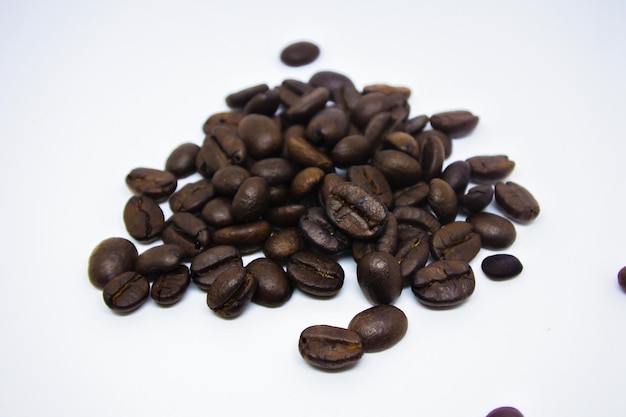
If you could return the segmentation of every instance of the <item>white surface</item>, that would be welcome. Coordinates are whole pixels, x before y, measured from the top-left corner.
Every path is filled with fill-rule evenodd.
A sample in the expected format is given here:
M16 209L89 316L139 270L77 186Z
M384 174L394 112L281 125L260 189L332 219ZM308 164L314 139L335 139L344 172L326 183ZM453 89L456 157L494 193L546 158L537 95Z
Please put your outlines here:
M297 2L272 0L260 2L159 1L155 2L5 1L0 6L0 168L3 178L2 285L0 316L0 416L253 415L385 415L446 417L482 417L495 407L512 404L528 417L624 415L626 295L617 287L616 272L625 264L623 163L626 141L624 118L626 90L626 5L619 1L480 1ZM478 154L505 153L518 164L510 179L525 185L540 201L542 213L532 225L517 227L518 239L508 251L524 261L524 274L507 282L491 282L479 270L484 251L472 262L477 277L477 290L464 306L446 311L427 310L406 289L396 303L409 317L409 333L389 351L365 355L356 368L343 373L324 373L307 366L297 352L298 333L311 324L347 325L353 315L369 306L357 286L353 265L346 262L346 284L336 298L320 302L298 293L282 308L269 309L253 305L237 320L223 321L207 308L203 293L193 287L178 305L164 310L150 302L125 318L108 310L86 276L87 256L98 242L110 236L127 236L120 215L129 194L123 179L136 166L162 167L169 152L182 142L202 140L201 126L208 115L226 109L223 99L230 92L262 81L274 86L286 78L306 79L323 68L347 73L359 87L379 81L411 87L412 116L466 107L482 117L473 135L455 141L451 161ZM286 68L277 57L285 44L307 38L319 44L323 53L315 63L301 68Z

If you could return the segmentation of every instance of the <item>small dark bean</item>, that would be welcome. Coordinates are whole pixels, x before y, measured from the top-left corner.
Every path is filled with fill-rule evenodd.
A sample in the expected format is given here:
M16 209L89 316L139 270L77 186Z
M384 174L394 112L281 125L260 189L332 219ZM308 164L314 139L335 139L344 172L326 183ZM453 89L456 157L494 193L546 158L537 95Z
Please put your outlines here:
M223 196L232 197L235 195L242 183L250 177L250 173L243 167L235 165L229 165L220 168L215 172L211 179L211 183L216 193Z
M173 193L168 202L172 212L189 212L194 213L199 212L210 199L214 197L215 193L214 188L210 180L203 178L203 179L190 183L186 184L179 190Z
M311 365L315 367L327 370L339 370L348 368L354 366L363 355L363 349L360 337L354 330L325 325L315 325L307 328L300 334L298 345L299 351L304 360Z
M174 213L167 221L163 231L162 238L163 242L165 243L178 245L184 252L187 259L191 258L207 249L211 241L210 230L206 223L200 218L190 213L179 212L181 213Z
M150 197L159 202L165 201L175 190L177 185L177 178L170 172L163 170L148 168L135 168L126 176L126 183L130 190L137 195Z
M103 287L103 298L106 305L111 309L120 313L128 313L137 309L142 306L149 296L150 288L149 281L143 276L136 272L123 272L112 279Z
M251 300L257 287L257 283L252 274L248 273L243 266L236 266L222 272L208 289L206 298L208 307L222 318L235 318L242 314L245 308Z
M279 155L282 150L284 142L282 134L279 128L273 119L267 116L259 114L248 114L239 122L238 129L238 134L246 146L249 153L253 158L260 159Z
M150 297L158 304L164 306L169 306L174 304L181 300L183 296L190 284L190 273L188 267L185 265L180 265L177 269L171 272L163 274L157 277L153 283L150 292Z
M490 184L481 184L471 187L463 197L460 200L461 205L467 210L471 212L478 212L484 209L492 202L494 194L494 187Z
M505 407L500 407L493 410L485 417L523 417L523 414L517 409L513 407L507 406L503 406Z
M294 67L302 66L310 63L316 60L320 53L319 47L314 43L307 41L302 41L293 43L285 47L280 54L280 60L286 65Z
M250 177L242 182L232 200L232 213L237 221L242 222L250 222L256 220L264 214L269 205L269 187L265 179L258 177Z
M156 201L149 197L145 196L133 196L127 202L124 208L123 217L126 230L131 236L141 242L146 243L152 242L160 238L163 231L165 222L164 213Z
M299 228L295 227L289 227L275 232L269 237L263 246L263 252L267 258L274 260L282 260L288 258L294 254L307 248L306 242Z
M476 256L481 248L481 240L480 235L473 231L473 227L470 223L463 221L456 221L443 226L432 234L430 242L431 249L431 253L436 260L462 260L468 262Z
M438 113L431 116L430 121L431 125L433 128L447 133L450 137L455 138L466 136L475 129L479 121L479 117L468 111L462 110L455 111L451 111Z
M239 252L234 246L223 245L219 245L210 248L196 256L192 261L190 267L193 282L201 289L206 291L212 284L219 275L227 269L236 266L243 266L243 261Z
M173 271L182 263L185 258L184 250L177 245L173 244L164 244L152 247L146 250L138 256L135 269L139 273L147 278L151 278L161 274Z
M289 277L300 290L308 294L321 297L330 297L336 295L343 286L345 272L339 263L325 256L308 251L303 251L295 254L288 261L286 270Z
M513 244L516 238L516 230L514 224L507 219L494 213L484 212L478 212L467 217L466 221L472 225L474 231L480 235L481 239L482 247L495 250L507 248Z
M248 87L241 90L228 94L225 99L226 104L231 108L243 108L256 94L263 93L269 90L269 86L264 83Z
M440 178L433 178L429 184L429 192L427 200L431 208L441 223L446 224L455 220L459 210L458 200L455 192L451 186L447 182Z
M265 215L265 219L274 227L292 227L298 225L300 217L306 212L307 208L305 204L294 203L268 208Z
M494 196L497 204L509 217L518 222L528 222L533 220L540 214L540 208L538 202L530 192L524 187L516 183L510 181L508 182L498 182L495 186Z
M415 184L422 179L422 168L418 161L406 153L392 149L377 151L373 157L371 163L382 172L390 185L394 189L404 188Z
M285 271L281 265L271 259L263 258L257 258L249 263L245 268L247 272L252 276L257 283L257 287L251 300L257 304L269 307L277 307L282 305L288 301L292 295L294 288Z
M88 277L90 281L96 288L101 289L113 278L123 272L133 271L138 255L137 247L127 239L119 237L111 237L100 242L91 252L88 262Z
M228 226L216 230L213 235L213 240L216 245L229 245L236 246L241 253L250 253L260 249L271 234L271 225L265 220L258 220L252 222Z
M506 279L514 277L520 274L523 270L523 266L517 257L507 254L497 254L486 257L482 262L481 267L484 273L490 278L499 280L502 279Z
M433 262L416 272L412 284L412 291L420 302L427 306L436 307L450 307L455 306L463 302L474 292L475 284L475 278L471 267L467 262L459 260L442 260Z
M465 193L465 190L469 183L471 172L471 168L468 162L463 160L459 160L452 163L445 168L440 177L450 185L457 195L461 195Z
M165 169L175 175L179 179L187 177L196 172L196 168L195 161L200 148L196 143L183 143L172 151L166 160Z
M207 202L201 212L201 217L206 221L208 225L219 228L231 225L235 223L235 219L232 210L232 199L227 197L216 197Z
M309 208L300 219L299 224L300 236L313 248L327 254L338 254L343 252L349 248L351 243L350 239L342 230L337 228L328 218L323 208L315 206Z
M515 162L511 160L505 155L482 155L469 158L465 160L470 164L471 172L471 181L478 183L492 183L506 178L513 170L515 166Z

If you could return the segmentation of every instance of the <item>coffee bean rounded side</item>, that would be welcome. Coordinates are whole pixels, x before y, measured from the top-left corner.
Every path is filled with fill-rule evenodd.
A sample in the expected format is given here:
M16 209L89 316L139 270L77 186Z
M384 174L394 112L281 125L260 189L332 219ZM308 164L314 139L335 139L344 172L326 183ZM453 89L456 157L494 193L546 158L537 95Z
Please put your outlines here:
M294 67L302 66L311 63L317 59L320 53L320 48L314 43L307 41L301 41L290 44L281 51L280 58L283 63L289 66Z
M618 283L621 289L626 292L626 266L624 266L618 273L617 278L618 276Z
M504 407L499 407L491 411L486 417L523 417L523 414L517 409L513 407L507 406L502 406Z
M481 268L488 277L497 280L508 279L518 275L523 271L523 266L519 259L513 255L507 254L496 254L484 258L481 264Z

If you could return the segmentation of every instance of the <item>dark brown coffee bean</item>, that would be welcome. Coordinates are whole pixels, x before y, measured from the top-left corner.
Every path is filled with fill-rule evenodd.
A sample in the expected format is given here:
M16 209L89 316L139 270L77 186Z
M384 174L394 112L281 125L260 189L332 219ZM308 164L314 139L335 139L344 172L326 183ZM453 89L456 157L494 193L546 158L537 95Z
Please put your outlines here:
M274 227L291 227L298 226L299 221L301 216L306 212L307 208L306 204L299 204L296 203L292 204L288 204L281 206L272 207L268 208L265 215L265 219Z
M339 140L333 148L330 154L330 158L335 165L340 168L346 168L353 165L359 165L367 163L371 154L371 144L369 140L360 134L346 136Z
M373 304L391 304L397 300L401 293L403 285L403 279L401 274L400 267L394 255L383 252L372 252L362 257L357 263L357 267L356 272L359 285L366 298Z
M353 82L345 75L332 71L321 71L316 73L309 79L309 84L314 87L324 87L329 91L332 99L336 101L336 97L341 89L346 85L350 86L354 88Z
M296 67L305 65L311 63L317 59L320 53L320 48L315 44L308 41L301 41L290 44L281 51L280 60L285 64L289 66Z
M418 161L406 153L396 150L390 149L377 151L373 157L371 163L382 172L390 185L394 189L404 188L415 184L422 179L422 168Z
M245 268L247 273L250 274L257 283L257 287L252 299L254 303L268 307L277 307L283 305L291 298L294 288L285 271L280 264L270 259L264 258L257 258L249 263Z
M312 366L326 370L340 370L349 368L355 365L363 355L363 351L361 339L355 331L348 329L325 325L315 325L307 328L300 334L298 345L299 351L304 360Z
M323 208L315 206L308 208L299 221L300 236L313 248L321 252L328 254L339 254L350 248L350 238L333 224L328 218Z
M229 165L218 169L211 178L211 184L212 184L216 194L229 197L233 197L237 192L242 183L250 177L250 173L243 167L235 165Z
M219 316L225 318L234 318L240 316L251 300L258 284L251 274L242 266L236 266L222 272L208 289L206 298L208 307Z
M182 248L177 245L171 244L164 244L152 247L146 250L138 256L135 268L135 271L148 278L152 278L158 275L174 271L182 263L185 258L185 254Z
M250 253L260 249L271 234L271 225L265 220L258 220L252 222L228 226L215 231L213 235L213 240L216 245L229 245L236 246L242 254Z
M433 233L441 227L441 224L437 218L430 212L422 208L407 206L402 206L394 208L393 212L397 219L399 226L402 224L409 224L429 233Z
M296 253L307 249L307 245L299 228L295 227L289 227L275 232L269 237L263 246L263 252L267 258L274 260L281 260L286 259Z
M196 143L183 143L172 151L166 160L165 167L166 171L170 172L175 175L178 179L185 178L196 172L196 168L195 161L200 148Z
M252 176L256 176L264 178L270 186L274 186L282 184L289 184L295 176L299 170L296 164L288 159L280 157L264 158L256 162L250 167L250 173Z
M400 189L394 192L392 196L393 204L394 207L407 206L413 206L415 207L423 205L427 202L427 198L430 190L428 183L421 181L418 183L408 187Z
M250 177L241 184L233 198L232 203L232 212L235 218L240 222L250 222L256 220L265 213L269 205L269 187L266 181L260 177Z
M412 118L408 120L404 123L404 130L411 135L415 136L425 129L430 119L427 115L421 115Z
M347 135L350 127L349 118L345 111L338 107L326 107L313 116L307 125L306 130L306 138L313 143L323 144L329 147L333 147L341 139Z
M444 132L452 138L456 138L465 136L472 132L478 124L479 117L468 111L461 110L437 113L431 116L430 121L431 125L433 128Z
M281 103L279 91L275 89L272 89L265 92L256 94L246 104L243 109L243 113L247 115L254 114L262 114L260 115L270 116L274 115Z
M326 207L326 201L327 201L331 191L334 187L340 183L345 182L344 178L338 174L333 172L325 175L320 186L319 191L319 202L322 207Z
M408 319L404 312L398 308L392 305L381 304L369 308L356 314L349 323L348 328L356 332L359 336L362 342L363 351L366 353L379 352L390 348L397 344L405 335L408 329Z
M495 200L498 206L511 218L516 221L521 223L533 220L540 214L540 208L538 202L530 192L524 187L514 182L510 181L508 182L498 182L495 186Z
M513 407L503 406L505 407L499 407L491 411L486 417L523 417L522 413L517 409Z
M467 161L459 160L448 165L443 171L440 177L449 184L457 195L462 195L469 183L471 175L471 169L470 165Z
M174 304L181 300L183 296L190 284L190 273L188 267L184 265L180 265L177 269L171 272L163 274L157 277L153 283L150 292L150 296L156 303L162 306L169 306Z
M288 261L286 270L288 275L298 289L308 294L320 297L331 297L337 294L343 285L345 273L343 269L339 263L325 256L308 251L303 251L295 254Z
M245 144L237 134L237 130L223 125L219 125L214 127L210 135L217 147L216 152L219 155L221 151L227 159L226 163L223 161L213 170L215 171L221 167L229 163L237 165L244 165L247 159L247 150ZM201 148L201 152L203 152L204 148Z
M300 200L309 195L313 195L317 198L318 187L326 174L323 170L317 167L308 167L301 170L293 179L290 188L290 195L295 201Z
M442 226L441 228L432 234L430 241L431 253L436 260L462 260L468 262L477 255L481 248L481 242L480 235L473 231L473 227L470 223L463 221L456 221Z
M396 86L388 84L380 83L376 83L378 84L373 84L367 85L363 87L363 93L365 94L373 92L380 92L389 95L394 93L398 93L404 97L408 99L411 94L411 89L407 87L401 86Z
M363 136L370 145L371 152L379 150L382 146L385 138L396 123L390 112L385 111L374 114L368 122L363 132ZM362 127L358 132L361 133Z
M206 221L208 225L219 228L231 225L235 223L235 218L232 211L232 199L227 197L216 197L206 203L201 212L201 217Z
M429 193L427 199L430 207L442 224L450 223L455 220L459 209L458 200L455 192L447 182L439 178L433 178L429 184Z
M383 232L388 220L387 214L388 210L384 203L376 196L368 192L359 185L349 182L344 182L335 186L331 191L326 203L326 214L331 221L340 229L353 238L362 239L367 239L375 237Z
M228 94L225 99L226 104L231 108L240 109L244 107L248 102L251 99L256 95L260 93L263 93L269 90L269 86L264 83L254 85L232 93Z
M520 274L524 267L517 257L507 254L496 254L484 258L481 264L481 267L484 273L490 278L498 280L511 278Z
M123 217L126 230L131 236L141 242L147 243L152 242L160 238L164 227L164 213L156 201L149 197L145 196L133 196L127 202L124 208Z
M480 235L483 248L497 250L510 247L514 242L516 238L516 230L514 224L507 219L494 213L484 212L478 212L467 217L466 221L472 225L474 231Z
M188 212L195 213L201 211L204 206L215 194L215 192L210 180L203 178L203 179L190 183L186 184L179 190L172 194L168 202L172 212Z
M376 196L389 208L392 206L393 200L391 188L383 173L375 167L370 165L353 165L346 172L347 180L351 182L359 185L366 191Z
M452 142L451 137L439 130L431 129L427 129L429 130L424 130L414 136L417 140L421 147L423 147L428 137L432 136L436 136L442 143L444 147L445 158L451 157L452 149Z
M618 280L618 284L623 291L626 291L626 266L619 270L617 276Z
M506 178L513 170L515 166L515 162L511 160L505 155L482 155L468 158L466 161L470 164L471 172L471 181L478 183L491 183Z
M415 273L412 285L412 291L420 302L426 306L435 307L451 307L460 304L473 294L475 287L475 280L473 271L471 267L466 261L456 260L440 260L431 263Z
M357 127L364 128L375 114L388 110L390 106L389 95L379 92L371 92L373 93L363 94L352 110L351 115L351 120Z
M460 204L467 210L471 212L477 212L484 209L492 202L494 194L494 187L490 184L480 184L470 188L467 192L461 199Z
M150 285L148 280L143 276L136 272L124 272L112 278L104 287L103 290L103 298L106 305L111 309L120 313L129 313L141 307L148 298L150 290Z
M405 240L399 243L395 256L397 261L400 266L400 270L403 280L403 285L409 285L415 272L425 266L429 258L430 252L429 240L427 236L417 234L410 240Z
M383 141L384 146L389 149L394 149L408 154L415 159L419 161L422 153L420 145L414 137L409 134L405 132L398 131L388 133L384 138Z
M303 167L309 167L313 166L321 169L325 172L331 172L334 168L333 163L329 156L321 150L317 148L305 139L301 137L290 137L285 140L287 154L288 154L292 161Z
M206 135L210 135L214 127L218 125L226 125L226 126L236 130L239 122L244 116L243 112L234 110L230 111L216 113L210 116L206 121L203 126L203 131Z
M179 212L181 213L174 213L167 221L162 234L162 239L164 243L177 245L183 249L186 259L189 259L206 250L211 242L210 230L206 223L198 217L190 213Z
M421 164L424 180L427 181L441 176L443 164L445 157L445 151L444 146L440 138L434 135L427 136L422 147L421 158Z
M312 117L326 106L326 104L330 97L329 91L323 87L317 87L309 92L301 96L298 101L291 106L286 110L285 115L289 120L295 123L308 123Z
M398 244L398 224L395 216L392 212L388 212L388 221L384 231L374 240L354 240L352 243L352 255L354 260L358 261L365 255L371 252L384 252L392 254L395 254Z
M126 176L126 183L129 188L135 195L142 196L146 196L151 198L158 202L164 201L175 191L177 184L177 178L172 173L167 171L149 168L135 168Z
M238 126L238 135L245 144L248 151L251 156L256 159L260 159L280 155L284 142L282 134L275 121L269 117L261 114L248 114L240 122Z
M269 204L268 208L271 207L278 206L286 204L289 197L289 191L287 187L283 185L277 186L269 186L268 190L269 198Z
M243 266L243 261L239 252L234 246L222 245L218 245L210 248L196 256L192 261L190 267L193 282L201 289L206 291L220 274L224 271L234 266Z
M138 254L137 248L132 242L127 239L119 237L113 237L102 240L92 251L88 261L88 277L90 281L96 288L101 289L115 276L128 271L133 271L134 269Z

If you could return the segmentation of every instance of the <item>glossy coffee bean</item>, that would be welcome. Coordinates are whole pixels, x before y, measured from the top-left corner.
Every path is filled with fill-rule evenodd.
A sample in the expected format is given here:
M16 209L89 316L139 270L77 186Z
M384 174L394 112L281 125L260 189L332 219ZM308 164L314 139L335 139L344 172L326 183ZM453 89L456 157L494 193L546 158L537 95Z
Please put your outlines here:
M277 307L282 305L288 301L292 295L294 288L285 271L281 265L275 261L265 258L257 258L249 263L245 268L247 273L258 283L252 299L254 303L268 307Z
M232 110L228 111L215 113L208 117L203 126L203 131L205 135L210 135L214 127L218 125L224 125L232 129L236 129L239 122L245 115L239 110ZM250 98L246 98L247 101Z
M445 158L451 157L452 149L452 141L451 137L442 131L434 129L426 129L415 135L416 139L422 148L430 136L434 136L438 138L444 146L444 150Z
M397 189L407 187L415 184L422 179L422 168L418 161L406 153L392 149L377 151L371 161L372 165L379 169L383 174L392 188Z
M289 259L286 269L288 275L298 289L308 294L321 297L330 297L336 295L343 286L345 274L343 269L339 263L323 255L308 251L303 251L295 254Z
M282 150L284 142L282 133L274 120L267 116L260 114L248 114L238 123L238 135L245 144L250 156L258 160L269 157L279 156Z
M320 55L320 48L315 44L308 41L301 41L290 44L281 51L280 60L286 65L294 67L302 66L313 62Z
M384 252L372 252L363 256L357 263L356 273L359 286L367 299L373 304L391 304L397 300L401 293L403 286L403 279L401 274L400 267L394 255Z
M523 417L523 414L517 409L513 407L507 406L502 406L504 407L499 407L491 411L486 417Z
M180 265L178 268L171 272L160 275L153 282L150 292L151 298L158 304L162 306L170 306L180 301L185 293L191 282L189 268L185 265Z
M429 206L442 224L446 224L455 220L457 216L459 208L458 200L455 192L451 186L447 182L440 178L433 178L429 183L429 193L427 199Z
M404 312L393 305L381 304L369 308L356 314L349 323L348 329L355 331L359 336L362 342L362 348L365 353L379 352L390 348L399 342L405 335L408 329L408 319Z
M507 155L481 155L468 158L466 161L470 164L471 172L471 181L478 183L492 183L503 179L510 175L515 166L514 161L510 160Z
M206 223L200 218L190 213L181 212L179 213L174 213L167 221L162 234L162 239L164 243L176 245L183 249L186 259L192 258L207 249L211 242L210 230Z
M135 267L135 271L148 278L152 278L161 274L172 272L181 265L185 258L184 250L177 245L173 244L164 244L152 247L139 254Z
M312 366L326 370L339 370L349 368L355 365L364 353L361 340L358 334L353 330L333 326L323 325L315 325L307 328L302 332L299 338L298 347L300 353L304 360Z
M407 206L412 206L416 207L426 204L430 189L429 184L423 181L421 181L409 187L400 189L394 192L392 198L394 207Z
M408 206L401 206L394 209L393 213L397 219L400 228L402 224L410 225L427 232L430 234L441 228L441 223L432 213L423 208ZM404 239L399 237L400 241Z
M442 131L449 135L450 137L455 138L466 136L474 130L479 121L479 117L468 111L462 110L458 110L454 111L450 111L433 114L430 119L431 126L435 129Z
M460 304L473 294L475 287L475 278L471 267L467 262L459 260L440 260L431 263L415 273L412 283L412 290L419 302L427 306L434 307L451 307Z
M163 211L155 200L146 196L133 196L127 202L124 208L123 217L125 227L130 236L141 242L147 243L152 242L160 238L164 228L165 219Z
M137 247L127 239L119 237L112 237L103 240L93 249L89 257L88 264L88 277L90 281L96 288L101 289L114 277L124 272L133 271L138 255Z
M425 140L422 146L421 157L420 161L424 180L427 181L441 176L444 161L446 157L445 154L445 149L443 143L440 138L434 135L429 135Z
M201 289L206 291L220 274L226 270L235 266L243 266L243 261L239 252L235 246L219 245L210 248L196 256L192 261L190 265L190 270L193 282Z
M232 225L236 222L232 209L232 199L228 197L215 197L206 203L201 212L201 218L209 225L218 228Z
M494 191L494 187L490 184L480 184L470 188L465 195L460 198L460 203L463 208L471 212L477 212L484 209L493 201Z
M334 168L333 162L327 154L312 144L302 137L288 137L285 141L286 151L291 160L302 167L317 167L321 169L325 172L331 172Z
M513 223L507 219L494 213L484 212L478 212L467 217L466 221L472 225L474 231L480 235L482 247L495 250L507 248L513 244L517 236L515 227Z
M473 227L470 223L463 221L456 221L445 225L432 234L430 242L431 253L436 260L462 260L468 262L477 255L481 248L481 239L479 234L473 231Z
M339 254L349 249L352 240L340 229L329 220L323 208L314 206L307 209L299 221L299 228L300 234L306 243L316 250L328 254Z
M540 214L540 206L535 198L526 188L519 184L511 181L505 182L496 182L494 196L497 204L509 217L518 222L522 223L534 220Z
M335 165L340 168L346 168L355 165L359 165L367 163L370 157L372 150L371 141L361 134L355 134L346 136L339 140L333 148L330 154L330 158Z
M319 197L318 195L319 204L324 208L328 199L333 188L340 183L345 182L345 178L340 175L336 173L332 172L325 175L320 185L319 190Z
M250 177L242 182L232 200L232 213L236 220L240 222L251 222L256 220L264 214L269 205L269 187L265 179L258 177Z
M203 178L203 179L190 183L186 184L181 188L172 194L168 201L170 208L174 213L179 212L186 212L195 213L200 212L207 202L213 198L215 194L214 188L210 180Z
M344 182L335 186L331 191L326 203L325 211L328 217L335 225L351 237L359 239L365 239L372 238L382 233L387 223L387 216L388 210L384 203L376 196L368 192L359 185L349 182Z
M351 182L359 185L366 191L378 197L388 208L392 206L393 200L392 191L388 182L382 172L373 166L369 165L354 165L347 169L346 174L347 180Z
M214 174L211 179L211 183L214 189L216 194L223 196L232 197L235 195L242 183L250 177L250 173L243 167L235 165L230 165L219 168Z
M267 240L263 246L263 252L267 258L274 260L281 260L286 259L296 253L307 249L307 244L300 229L296 227L289 227L275 231Z
M249 170L251 175L264 178L270 186L274 186L284 184L289 184L295 176L299 170L296 164L292 161L288 159L280 157L272 157L259 160L252 165Z
M399 236L397 219L393 213L389 211L388 216L388 221L384 231L374 240L354 240L352 243L352 255L355 261L359 261L365 255L372 252L383 252L393 254L396 252L398 245L398 236Z
M268 208L265 215L265 219L274 227L293 227L298 225L300 218L307 210L307 205L298 203L291 204L287 204Z
M390 104L390 100L388 95L381 92L372 92L362 95L361 97L357 102L351 112L351 120L357 127L364 128L375 114L389 110Z
M260 93L263 93L269 90L269 86L264 83L259 84L244 88L238 91L230 93L226 96L225 101L227 105L231 108L237 108L241 109L255 96Z
M262 247L271 234L271 225L265 220L259 220L251 222L227 226L216 230L213 235L213 242L218 245L231 245L237 247L242 254L254 252Z
M419 142L411 135L405 132L398 131L387 133L383 139L383 143L386 148L398 150L408 154L415 159L419 161L422 154L421 148Z
M308 167L301 170L293 179L291 184L289 193L292 199L297 201L301 200L307 196L312 195L317 196L318 187L326 174L323 170L317 167Z
M124 272L116 276L107 283L103 289L103 298L106 305L111 309L120 313L128 313L133 311L142 306L149 296L150 288L149 281L139 273L130 271L132 272Z
M469 162L463 160L459 160L448 165L443 171L440 177L450 185L457 195L461 195L465 193L466 188L469 183L471 175L471 168Z
M168 171L150 168L134 168L126 177L126 183L130 190L136 195L149 197L158 202L164 201L176 190L177 184L177 179L175 175Z
M517 257L507 254L497 254L486 257L481 264L481 268L486 275L495 280L512 278L520 274L523 269L523 265Z
M307 139L312 142L332 147L348 134L350 126L349 122L349 118L347 114L342 108L334 107L326 107L313 116L307 125L305 134Z
M208 307L219 316L225 318L234 318L241 315L251 300L258 284L251 274L242 266L236 266L222 272L208 289L206 299Z
M196 143L183 143L174 149L167 158L165 164L165 170L175 175L178 179L185 178L196 172L196 168L195 161L200 148Z
M401 275L403 279L403 285L409 285L414 273L425 266L429 258L430 252L428 236L416 234L412 239L402 241L398 246L395 256L400 268Z

